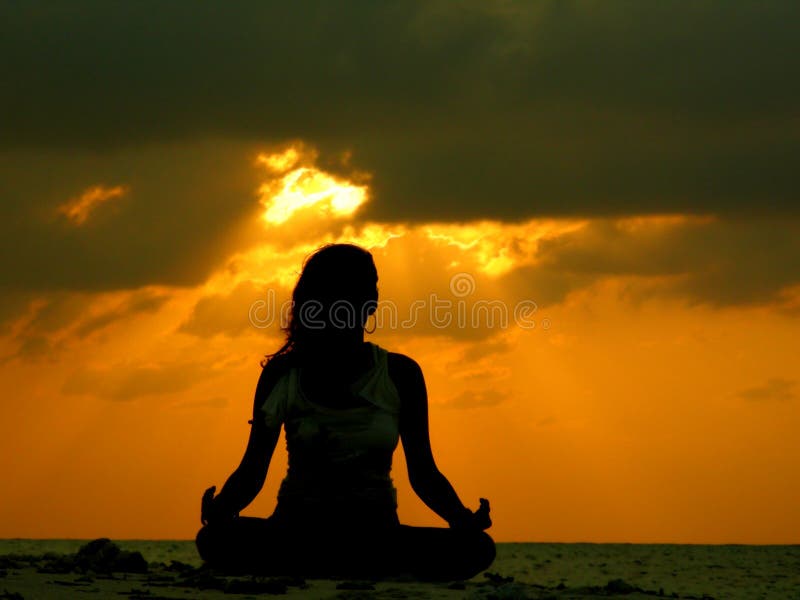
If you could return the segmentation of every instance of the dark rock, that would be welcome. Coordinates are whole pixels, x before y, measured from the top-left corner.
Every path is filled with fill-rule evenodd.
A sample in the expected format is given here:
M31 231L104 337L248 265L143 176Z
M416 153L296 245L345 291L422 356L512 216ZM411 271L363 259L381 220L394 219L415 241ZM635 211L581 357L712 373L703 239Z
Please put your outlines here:
M139 551L121 551L112 564L112 571L131 573L146 573L148 570L148 564Z
M604 589L609 593L618 594L628 594L641 591L640 589L628 583L621 579L615 579L609 581Z
M83 572L92 571L96 573L110 573L114 572L137 573L145 573L149 570L147 562L139 551L123 551L108 538L99 538L86 544L79 549L72 560L74 569Z
M106 573L111 572L115 560L120 553L120 548L108 538L100 538L89 542L79 549L74 558L75 567L85 571L90 569L99 573Z
M505 577L497 573L485 572L484 577L489 581L495 584L499 584L510 583L514 581L514 577L512 576Z
M171 560L169 564L165 566L167 571L182 573L192 572L195 568L190 565L176 560Z
M13 592L9 592L5 589L0 595L0 600L25 600L23 595L19 593Z

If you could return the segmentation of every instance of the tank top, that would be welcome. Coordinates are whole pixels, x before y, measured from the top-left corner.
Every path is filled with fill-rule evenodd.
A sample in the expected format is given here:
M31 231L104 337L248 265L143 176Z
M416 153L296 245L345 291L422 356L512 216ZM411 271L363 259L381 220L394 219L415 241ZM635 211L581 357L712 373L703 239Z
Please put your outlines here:
M284 426L288 454L288 469L278 493L277 517L306 524L337 521L343 524L356 520L363 525L396 523L396 491L390 476L392 455L399 441L399 394L388 373L388 351L368 341L372 354L372 367L351 385L351 392L363 400L363 404L350 408L331 408L312 402L303 391L300 378L300 367L290 367L280 378L262 406L265 421L272 427Z

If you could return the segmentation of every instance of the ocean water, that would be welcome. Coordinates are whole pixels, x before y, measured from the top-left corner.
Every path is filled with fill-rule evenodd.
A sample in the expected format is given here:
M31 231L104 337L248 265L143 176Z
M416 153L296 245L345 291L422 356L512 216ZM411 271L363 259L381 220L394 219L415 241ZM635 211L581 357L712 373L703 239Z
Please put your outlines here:
M800 600L800 545L768 546L744 545L677 545L507 543L498 545L498 557L489 570L496 581L506 582L492 588L480 587L489 579L480 575L463 590L427 589L423 583L392 589L390 593L379 587L367 597L435 597L582 598L619 595L631 598L662 594L667 597L757 600L761 598L788 600ZM122 549L139 551L150 562L168 563L173 559L195 566L201 565L193 541L114 540ZM0 555L16 554L39 555L49 552L73 553L88 540L14 540L0 540ZM13 592L13 578L9 575L0 579L0 597L5 588ZM619 579L638 591L631 592L623 586L608 586ZM314 588L319 595L306 591L308 597L326 597L321 588Z

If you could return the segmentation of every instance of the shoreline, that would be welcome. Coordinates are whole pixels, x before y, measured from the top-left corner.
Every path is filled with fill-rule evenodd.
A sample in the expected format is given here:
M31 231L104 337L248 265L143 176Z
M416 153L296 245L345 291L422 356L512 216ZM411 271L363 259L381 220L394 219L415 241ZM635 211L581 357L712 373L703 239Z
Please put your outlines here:
M800 545L712 545L664 544L530 543L512 542L498 543L498 557L488 571L468 581L439 583L393 580L313 579L224 575L203 566L191 540L113 540L116 556L125 558L117 564L75 561L75 553L88 543L84 540L40 540L25 538L0 539L0 598L12 600L63 598L68 587L70 597L121 597L173 600L179 598L244 598L264 594L279 594L291 598L590 598L598 597L711 599L789 598L800 588Z

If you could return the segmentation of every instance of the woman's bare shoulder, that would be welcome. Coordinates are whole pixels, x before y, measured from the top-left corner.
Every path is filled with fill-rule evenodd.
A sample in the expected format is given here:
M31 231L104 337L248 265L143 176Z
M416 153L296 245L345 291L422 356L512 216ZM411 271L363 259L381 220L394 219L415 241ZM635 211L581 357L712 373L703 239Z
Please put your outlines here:
M417 390L422 386L424 390L424 380L421 367L414 359L406 355L399 353L389 352L387 357L389 376L402 396L406 396L410 392Z
M398 373L409 373L421 371L419 364L412 358L404 354L393 352L387 352L387 359L390 371L394 371Z
M262 405L264 401L275 386L282 376L286 374L293 365L292 357L288 355L271 356L266 362L262 364L262 368L257 385L254 404L254 409Z

